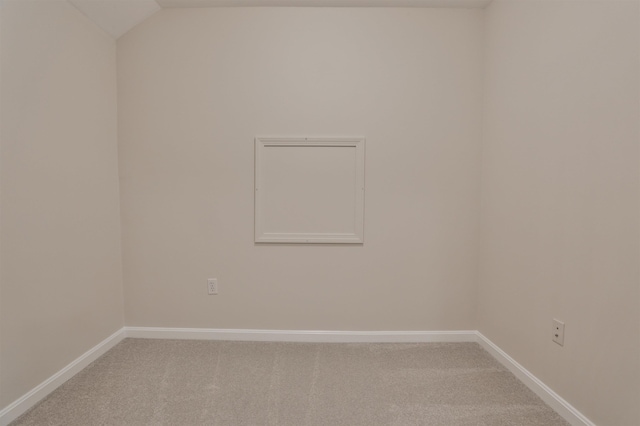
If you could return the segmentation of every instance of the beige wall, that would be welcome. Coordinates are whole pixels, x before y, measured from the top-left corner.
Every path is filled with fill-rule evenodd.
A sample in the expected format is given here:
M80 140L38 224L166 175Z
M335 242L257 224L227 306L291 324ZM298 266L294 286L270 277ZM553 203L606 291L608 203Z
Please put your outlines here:
M1 257L1 302L0 407L5 407L123 326L123 316L116 139L116 44L66 2L3 0L2 5L1 117L2 141L0 156L2 211L0 223Z
M479 330L593 421L601 425L639 425L640 378L639 255L638 161L639 123L639 3L634 1L496 1L486 11L486 66L483 159L481 276L479 294ZM550 341L552 317L566 322L564 348Z
M360 330L453 330L474 328L478 237L481 100L482 10L416 9L237 8L162 10L118 40L119 161L121 186L126 324L132 326ZM255 245L253 241L254 135L343 135L364 135L367 139L366 154L365 245ZM219 278L220 294L214 297L206 295L206 277Z

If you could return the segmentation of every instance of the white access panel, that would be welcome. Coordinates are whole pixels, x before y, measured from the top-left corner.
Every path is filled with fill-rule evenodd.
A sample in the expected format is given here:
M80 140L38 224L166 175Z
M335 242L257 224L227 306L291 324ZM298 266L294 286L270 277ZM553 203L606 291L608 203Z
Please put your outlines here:
M363 243L364 223L364 181L365 139L361 137L255 137L255 243Z

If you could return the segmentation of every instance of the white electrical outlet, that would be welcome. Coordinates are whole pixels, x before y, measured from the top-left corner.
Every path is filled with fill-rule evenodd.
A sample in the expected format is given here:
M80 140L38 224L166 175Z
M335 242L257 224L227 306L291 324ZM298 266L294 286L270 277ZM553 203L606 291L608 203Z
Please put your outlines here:
M562 322L554 318L553 323L553 341L561 346L563 346L564 342L564 334L565 324Z
M217 279L215 278L211 278L207 280L208 295L217 295L218 293L218 286Z

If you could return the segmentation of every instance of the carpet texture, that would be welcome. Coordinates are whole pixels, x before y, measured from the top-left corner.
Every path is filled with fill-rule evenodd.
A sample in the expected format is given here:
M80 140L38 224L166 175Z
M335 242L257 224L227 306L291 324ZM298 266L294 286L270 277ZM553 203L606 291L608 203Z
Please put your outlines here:
M287 426L464 425L518 426L535 425L569 425L563 419L527 388L476 343L368 344L343 344L248 342L125 339L17 420L11 425L270 425Z

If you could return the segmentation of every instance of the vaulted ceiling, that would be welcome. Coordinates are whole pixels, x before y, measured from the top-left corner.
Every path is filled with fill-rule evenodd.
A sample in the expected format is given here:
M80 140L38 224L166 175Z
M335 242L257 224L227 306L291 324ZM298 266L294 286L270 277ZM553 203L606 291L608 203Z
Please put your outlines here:
M67 0L110 35L116 39L158 11L164 8L209 7L249 7L253 6L268 7L417 7L483 8L492 0Z

